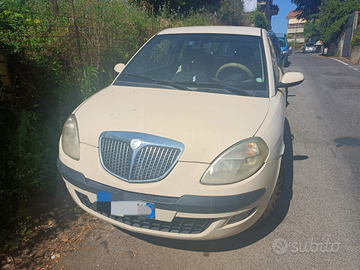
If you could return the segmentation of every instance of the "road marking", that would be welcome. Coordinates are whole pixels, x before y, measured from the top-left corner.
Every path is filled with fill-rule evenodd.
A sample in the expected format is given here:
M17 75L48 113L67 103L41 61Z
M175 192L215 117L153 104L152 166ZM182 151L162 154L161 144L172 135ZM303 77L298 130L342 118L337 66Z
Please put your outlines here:
M331 59L339 62L347 66L352 69L360 72L359 68L352 66L351 66L348 64L340 60L333 58L329 58Z
M348 66L348 64L340 60L333 58L329 58L332 59L341 63L347 66Z

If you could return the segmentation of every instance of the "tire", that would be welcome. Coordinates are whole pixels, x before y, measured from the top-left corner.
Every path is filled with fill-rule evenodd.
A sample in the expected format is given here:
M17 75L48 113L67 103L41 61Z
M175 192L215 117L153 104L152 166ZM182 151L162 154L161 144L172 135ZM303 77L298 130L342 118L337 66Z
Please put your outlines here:
M264 212L258 221L258 223L263 223L269 219L273 213L277 206L284 189L285 179L285 168L284 170L282 163L281 165L279 175L274 189L273 194L272 194L269 202Z

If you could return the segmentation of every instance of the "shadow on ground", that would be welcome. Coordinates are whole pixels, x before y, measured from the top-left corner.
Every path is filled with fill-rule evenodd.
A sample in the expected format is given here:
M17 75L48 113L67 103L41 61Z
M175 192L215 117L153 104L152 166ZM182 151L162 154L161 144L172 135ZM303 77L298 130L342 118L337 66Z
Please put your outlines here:
M285 121L285 126L284 139L286 147L283 159L283 163L286 174L286 179L283 193L280 199L278 206L269 220L267 224L259 228L252 227L240 234L227 238L218 240L206 241L188 241L160 238L124 231L127 233L135 237L153 244L173 248L185 250L207 252L217 252L233 250L248 246L256 242L265 237L275 229L284 219L288 212L293 193L292 194L293 176L293 163L294 159L293 152L293 146L292 142L293 138L287 118ZM295 159L300 160L307 159L307 156L300 156Z
M337 143L336 147L349 146L360 146L360 139L355 137L342 137L334 140L335 143Z
M12 261L10 269L44 269L54 265L58 262L60 257L72 252L77 245L85 236L90 228L96 227L95 225L96 219L86 213L75 204L66 188L64 181L58 175L57 180L57 184L55 188L47 193L44 197L39 199L39 203L34 206L34 213L35 218L32 222L32 234L27 241L22 243L17 249L6 254Z

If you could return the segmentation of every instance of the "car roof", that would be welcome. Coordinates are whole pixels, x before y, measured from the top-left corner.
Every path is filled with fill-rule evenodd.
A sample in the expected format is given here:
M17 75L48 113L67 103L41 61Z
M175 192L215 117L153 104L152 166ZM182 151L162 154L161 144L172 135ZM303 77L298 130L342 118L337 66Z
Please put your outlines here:
M282 33L276 33L276 36L281 37L286 37L286 34Z
M197 33L218 34L235 34L242 35L261 36L261 28L250 27L230 26L193 26L189 27L185 27L173 28L166 29L158 33L158 35L173 34L182 34Z

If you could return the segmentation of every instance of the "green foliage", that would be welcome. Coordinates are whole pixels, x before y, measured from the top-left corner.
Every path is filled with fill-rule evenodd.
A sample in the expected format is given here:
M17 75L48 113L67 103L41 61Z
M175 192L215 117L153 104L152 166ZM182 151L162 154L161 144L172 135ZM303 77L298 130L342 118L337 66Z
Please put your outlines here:
M359 28L354 32L350 45L351 49L352 48L355 46L360 46L360 28Z
M63 124L66 118L77 105L101 88L109 85L116 75L113 69L116 63L126 63L142 44L157 32L165 28L180 26L201 25L214 25L219 23L215 15L206 9L187 9L186 13L179 9L173 9L172 4L165 5L161 2L161 9L156 17L144 9L125 1L113 0L102 1L94 0L73 0L56 1L38 0L34 1L20 0L0 0L0 50L13 65L9 65L17 75L12 77L13 85L5 87L0 84L0 127L2 132L0 148L0 205L7 205L0 208L0 249L7 243L14 243L14 239L20 240L28 235L32 213L31 209L42 192L53 186L57 177L56 161L58 154L58 142ZM191 1L182 1L182 7L189 6ZM197 7L203 6L199 0Z
M114 65L120 62L126 63L142 44L158 31L164 28L180 26L218 24L216 17L206 10L190 10L185 13L178 10L172 10L170 4L162 6L158 17L150 16L146 11L126 2L114 0L105 1L89 0L74 1L74 10L70 1L58 1L55 9L45 0L33 1L3 0L4 4L0 12L0 43L8 57L12 55L20 56L23 62L37 69L34 86L41 91L44 85L36 84L37 80L47 84L60 99L66 96L86 97L91 93L107 85L113 80L115 74L113 70ZM96 75L98 84L91 89L90 84L96 81ZM73 93L67 93L62 89L67 89ZM38 99L37 93L31 93Z
M303 43L301 43L297 41L290 41L289 44L289 46L291 46L293 50L298 50L302 48L303 47Z
M322 0L321 10L319 16L320 21L319 26L319 30L321 34L320 38L322 41L325 47L328 47L331 42L335 42L342 32L346 24L348 18L351 13L355 11L360 9L360 0L349 0L345 1L335 0Z
M190 11L196 11L200 10L204 8L208 9L212 12L216 10L220 7L220 1L216 0L206 0L208 1L200 0L177 0L173 1L165 0L133 0L129 1L136 4L141 7L144 7L150 13L163 16L164 15L162 12L164 6L167 6L169 11L174 12L172 11L177 11L181 13L186 13Z
M31 217L31 212L29 207L37 196L45 189L46 185L44 179L49 168L45 161L46 154L47 150L43 146L36 115L33 113L18 109L12 105L1 103L0 110L0 127L2 134L0 141L1 152L0 157L2 161L0 164L0 205L3 205L0 209L0 247L2 247L7 240L12 239L5 233L12 230L12 237L18 238L26 236L29 231L26 225Z
M177 27L188 26L214 25L219 24L217 20L216 16L204 9L201 9L197 11L191 10L187 12L183 12L183 13L178 10L171 10L169 5L164 5L161 9L160 17L155 17L156 27L160 29Z
M298 17L300 19L304 19L309 20L313 19L313 16L319 13L320 9L318 8L321 6L322 2L322 0L292 0L290 1L296 5L297 5L296 11L300 11L300 13Z
M307 21L304 26L304 38L305 42L308 41L309 38L314 37L318 37L320 36L319 23L320 23L319 20L312 19L314 20L310 21Z
M249 22L247 21L247 17L244 13L244 4L242 1L234 0L222 0L221 3L219 13L219 18L224 24L229 25L238 26L242 26L249 25Z
M254 24L255 27L263 28L269 31L269 26L265 16L262 12L254 11L251 15L251 23Z
M98 74L98 70L94 67L90 65L91 66L84 66L83 69L83 76L81 79L82 83L80 89L83 95L83 100L85 100L95 93L98 89L97 90Z
M290 0L297 5L297 10L301 11L301 14L297 17L302 18L312 22L306 22L304 32L305 40L312 36L319 35L325 47L329 46L331 42L335 42L339 37L343 31L348 18L351 13L357 10L360 10L360 0L322 0ZM321 10L319 8L321 4ZM319 23L317 20L319 17Z

